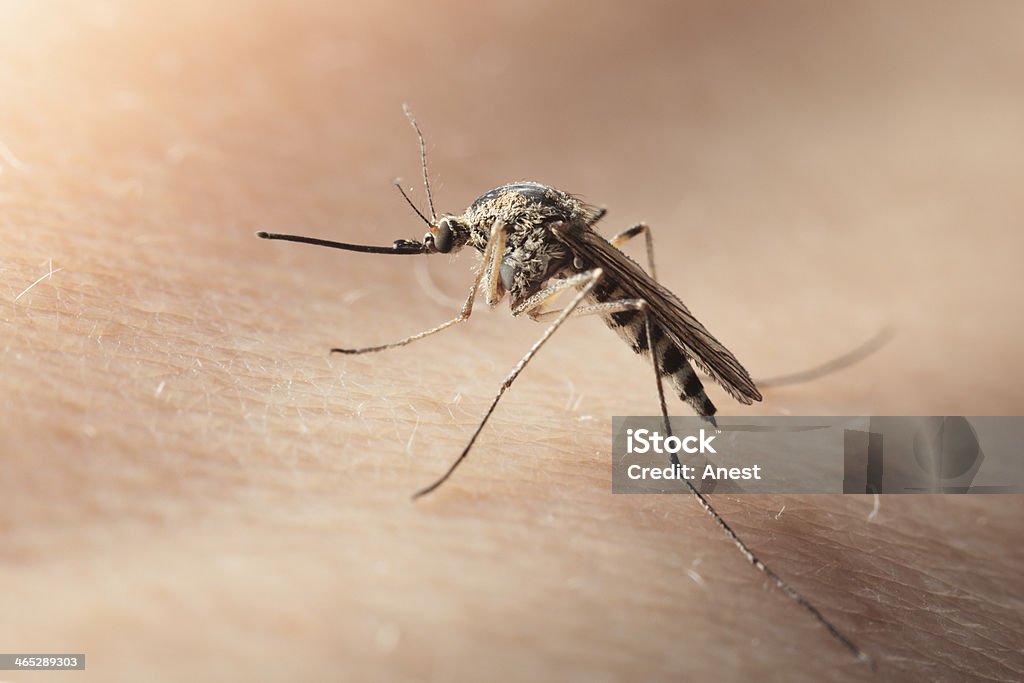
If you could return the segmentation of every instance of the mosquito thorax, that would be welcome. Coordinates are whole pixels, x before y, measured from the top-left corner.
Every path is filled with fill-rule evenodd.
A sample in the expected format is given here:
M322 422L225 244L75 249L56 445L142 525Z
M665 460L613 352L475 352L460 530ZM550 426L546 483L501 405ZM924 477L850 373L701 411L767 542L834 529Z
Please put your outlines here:
M572 195L540 183L529 181L518 181L492 189L478 197L466 210L459 220L468 230L467 244L482 252L486 246L492 228L496 223L505 226L511 247L522 242L527 233L544 228L558 222L577 222L588 223L597 211ZM543 237L538 231L534 237Z
M589 224L596 211L568 193L537 182L519 181L492 189L478 197L456 221L465 232L464 242L481 252L485 250L494 227L501 226L505 233L505 245L499 264L497 290L499 297L508 292L514 305L540 290L550 278L564 273L572 266L574 259L565 244L550 231L553 225L565 223ZM441 232L439 224L434 241L438 251Z

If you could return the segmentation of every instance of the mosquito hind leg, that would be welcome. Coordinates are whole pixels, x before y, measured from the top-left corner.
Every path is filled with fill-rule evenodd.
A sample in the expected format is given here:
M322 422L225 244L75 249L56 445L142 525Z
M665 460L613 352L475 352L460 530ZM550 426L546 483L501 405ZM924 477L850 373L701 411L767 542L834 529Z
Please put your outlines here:
M692 484L688 478L683 481L688 490L714 522L732 542L745 559L767 578L789 598L813 617L818 623L824 627L831 637L860 661L868 664L873 667L873 659L850 638L837 627L812 603L778 574L757 557L749 547L720 515L703 493ZM666 438L672 434L661 376L656 367L655 372L661 413L666 433ZM651 338L652 324L648 316L645 325L647 340ZM679 461L676 453L670 453L670 458L673 465L678 465Z

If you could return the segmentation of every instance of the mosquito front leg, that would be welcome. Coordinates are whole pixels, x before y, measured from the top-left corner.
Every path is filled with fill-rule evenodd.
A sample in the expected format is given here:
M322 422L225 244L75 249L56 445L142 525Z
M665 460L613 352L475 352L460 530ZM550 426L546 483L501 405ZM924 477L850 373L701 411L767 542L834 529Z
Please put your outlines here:
M492 257L499 242L503 253L505 230L504 225L494 224L483 254L483 265L474 280L467 298L460 312L456 317L437 326L394 342L382 345L354 349L332 348L330 353L353 354L360 354L380 351L403 346L413 342L430 336L464 321L470 318L475 298L483 281L488 288L497 278L497 272L501 259Z
M416 499L432 492L445 482L465 459L503 395L539 350L580 304L591 291L604 273L600 268L596 268L573 277L581 278L577 282L585 282L570 303L513 368L503 381L498 391L463 451L444 474L432 484L414 494L412 498Z
M640 223L632 227L617 234L611 238L610 243L617 248L622 244L636 236L642 233L644 234L649 267L649 273L652 279L657 280L654 260L653 241L650 228L646 223Z

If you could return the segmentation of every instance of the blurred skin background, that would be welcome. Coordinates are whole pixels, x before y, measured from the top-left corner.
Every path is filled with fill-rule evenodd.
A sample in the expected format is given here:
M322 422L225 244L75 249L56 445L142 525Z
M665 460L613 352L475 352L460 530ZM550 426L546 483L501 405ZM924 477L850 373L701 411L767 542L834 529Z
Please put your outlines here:
M425 209L415 140L400 107L408 102L424 131L437 210L458 214L482 192L515 179L538 180L608 207L605 235L645 220L653 229L659 275L758 378L802 369L841 354L891 324L895 341L858 366L806 385L766 392L764 403L746 409L713 392L723 414L1020 414L1022 187L1024 176L1024 8L1014 3L445 3L441 4L0 2L0 382L8 405L0 418L1 652L86 652L85 680L288 678L316 680L665 679L693 677L859 680L870 674L748 566L688 496L611 497L606 463L611 416L657 411L650 371L595 319L561 329L503 401L468 464L433 499L412 505L407 495L440 474L460 449L501 379L544 328L483 307L460 329L385 356L330 358L327 348L389 342L453 317L470 282L473 258L392 259L257 241L251 233L262 228L382 246L425 231L390 183L398 175ZM858 497L717 496L714 503L760 554L874 656L887 677L1012 680L1022 674L1021 497L885 497L871 521L872 500Z

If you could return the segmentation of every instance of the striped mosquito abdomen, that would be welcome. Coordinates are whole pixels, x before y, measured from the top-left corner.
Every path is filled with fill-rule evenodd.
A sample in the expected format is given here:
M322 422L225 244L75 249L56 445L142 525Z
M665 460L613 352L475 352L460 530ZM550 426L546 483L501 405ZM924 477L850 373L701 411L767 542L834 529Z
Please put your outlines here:
M717 409L707 395L702 382L692 366L684 350L665 334L663 327L654 319L650 319L650 341L647 332L647 316L639 310L626 310L601 316L607 325L622 337L637 354L654 359L659 375L669 380L681 399L690 405L698 415L715 424L714 415ZM616 280L606 274L595 286L589 298L595 303L606 303L632 298Z

